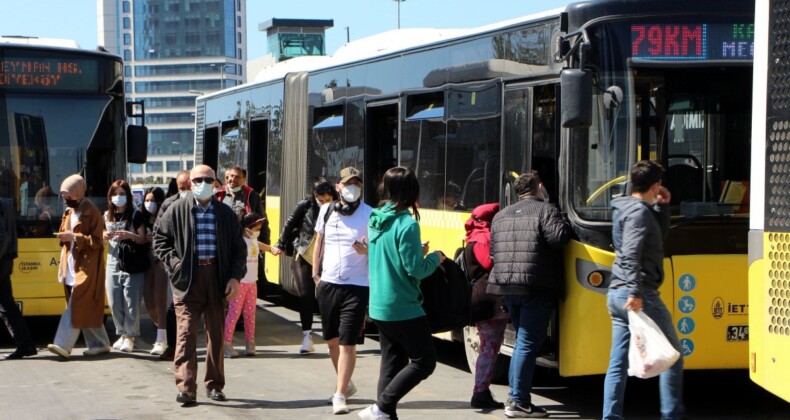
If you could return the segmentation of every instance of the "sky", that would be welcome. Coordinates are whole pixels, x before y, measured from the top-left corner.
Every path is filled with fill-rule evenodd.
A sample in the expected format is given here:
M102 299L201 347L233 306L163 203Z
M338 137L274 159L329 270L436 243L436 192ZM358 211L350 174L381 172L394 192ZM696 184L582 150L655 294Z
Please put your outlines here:
M327 31L327 51L331 54L346 42L346 26L351 40L357 39L398 28L398 6L400 6L400 23L402 28L468 28L480 26L565 6L570 1L552 0L404 0L400 3L394 0L247 0L247 26L248 58L261 57L267 53L265 33L258 31L258 24L275 18L334 19L334 27ZM0 15L0 35L21 35L48 38L62 38L76 40L82 48L93 49L97 46L97 0L24 0L24 7L8 9Z

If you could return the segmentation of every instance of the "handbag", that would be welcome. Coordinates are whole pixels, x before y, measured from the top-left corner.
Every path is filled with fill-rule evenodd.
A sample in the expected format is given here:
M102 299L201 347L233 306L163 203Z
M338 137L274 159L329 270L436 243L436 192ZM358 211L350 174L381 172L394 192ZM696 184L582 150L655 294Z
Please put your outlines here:
M654 321L642 311L636 311L628 310L629 330L631 334L628 355L629 360L628 375L643 378L648 378L656 376L670 368L680 357L679 353L671 344Z
M151 261L149 257L149 250L147 244L139 244L131 240L124 240L119 242L118 265L121 271L132 274L145 272L150 267Z

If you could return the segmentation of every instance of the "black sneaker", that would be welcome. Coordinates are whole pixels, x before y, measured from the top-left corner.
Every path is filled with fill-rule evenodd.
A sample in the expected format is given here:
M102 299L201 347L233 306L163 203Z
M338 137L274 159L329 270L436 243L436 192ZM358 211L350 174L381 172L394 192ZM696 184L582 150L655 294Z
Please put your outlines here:
M500 409L504 407L504 403L496 401L492 395L490 390L474 393L471 399L470 404L472 408L481 409Z
M548 417L548 412L544 408L533 405L535 404L522 405L510 399L505 407L505 416L509 418L541 418Z

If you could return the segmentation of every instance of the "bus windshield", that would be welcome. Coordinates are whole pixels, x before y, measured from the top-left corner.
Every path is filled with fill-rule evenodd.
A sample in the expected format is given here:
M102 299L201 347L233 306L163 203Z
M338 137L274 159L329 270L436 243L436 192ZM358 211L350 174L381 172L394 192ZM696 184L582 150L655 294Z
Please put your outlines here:
M117 133L107 127L120 106L111 106L114 98L108 95L52 95L25 93L8 93L0 96L0 114L8 116L0 124L0 196L13 199L17 215L17 224L20 238L51 237L58 227L64 207L59 196L59 187L64 178L72 174L80 174L85 177L89 188L86 195L101 208L105 205L107 188L114 177L123 175L123 167L116 162L123 162L122 144L117 146Z
M611 219L611 200L626 193L628 169L638 158L660 161L666 170L663 183L672 193L671 206L673 216L689 218L725 216L729 219L739 219L749 214L748 192L750 165L751 93L753 42L753 27L739 22L721 23L670 22L666 21L612 22L591 30L596 84L593 103L593 126L588 130L575 130L572 140L571 203L577 215L589 221L607 221Z

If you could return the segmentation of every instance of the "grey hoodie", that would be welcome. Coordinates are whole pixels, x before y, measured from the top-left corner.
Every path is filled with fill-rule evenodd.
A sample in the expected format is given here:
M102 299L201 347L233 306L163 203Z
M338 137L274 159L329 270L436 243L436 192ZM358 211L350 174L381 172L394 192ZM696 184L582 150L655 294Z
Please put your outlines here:
M669 205L658 205L652 206L643 200L632 196L620 197L611 202L614 209L613 220L613 242L616 254L609 288L614 289L625 287L630 290L629 296L642 297L644 289L658 289L663 280L663 244L669 227L670 217Z

